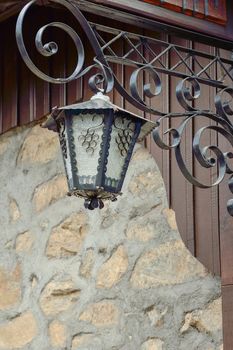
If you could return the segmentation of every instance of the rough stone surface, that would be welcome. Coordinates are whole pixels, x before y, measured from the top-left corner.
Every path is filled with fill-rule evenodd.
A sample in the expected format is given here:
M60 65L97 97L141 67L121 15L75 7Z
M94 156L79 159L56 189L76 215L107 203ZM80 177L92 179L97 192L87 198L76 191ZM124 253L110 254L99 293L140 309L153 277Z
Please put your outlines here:
M39 212L43 210L50 205L58 200L66 196L68 190L67 187L67 181L65 176L63 175L57 175L52 179L47 182L42 184L37 187L34 194L33 199L34 206L36 211Z
M88 249L86 253L85 251L85 254L81 263L79 273L81 277L87 278L87 279L91 277L92 270L94 263L94 253L93 249Z
M80 320L88 322L92 324L97 327L108 327L117 324L119 317L119 312L118 308L111 302L109 301L101 301L101 302L90 305L80 316Z
M59 225L52 230L50 238L47 247L46 251L46 255L51 258L56 258L67 257L75 255L81 250L82 244L88 231L87 216L86 212L81 212L72 215L66 219Z
M192 313L187 313L185 317L185 322L182 328L181 329L181 333L183 333L187 331L192 327L196 328L199 332L213 333L216 331L221 329L222 321L222 313L221 298L217 298L219 299L215 300L207 306L207 308L200 310L193 311Z
M118 283L121 278L127 270L128 266L128 259L127 254L123 246L119 246L117 249L106 263L102 265L102 266L97 276L97 287L100 288L110 288L117 283Z
M72 345L71 350L75 350L80 348L83 345L90 345L91 343L92 338L93 338L92 334L79 334L81 335L76 335L72 340Z
M66 342L66 335L67 331L65 325L59 321L55 320L56 321L51 322L49 326L49 330L50 342L53 347L60 348L65 346Z
M29 230L18 235L16 239L16 251L19 253L25 252L29 252L31 250L33 243L34 239L33 235Z
M1 140L0 143L0 156L4 154L6 151L9 145L9 143L7 139L5 140Z
M138 195L144 197L142 198L146 198L146 193L149 191L153 191L157 189L161 186L163 186L163 184L161 176L158 172L159 171L146 171L136 176L130 181L129 186L129 191L135 195Z
M165 349L163 347L163 341L162 341L159 339L150 339L148 340L142 345L141 350L161 350Z
M153 307L149 307L146 311L146 313L150 321L152 326L159 327L164 324L164 317L167 313L168 312L168 308L166 307L162 309L162 311L157 308L156 306L151 306Z
M34 316L31 312L27 312L6 323L7 324L0 325L0 348L5 350L10 349L15 349L22 348L28 344L36 337L37 333L37 324Z
M20 282L21 280L21 269L19 265L17 265L14 269L10 271L0 266L0 310L3 310L8 309L12 307L16 304L20 302L21 294Z
M181 240L163 244L144 253L138 260L131 278L132 286L136 288L149 288L159 286L174 285L187 282L194 278L198 279L204 277L207 273L204 267L195 259L191 255L187 250Z
M41 295L40 302L41 309L43 310L44 314L48 316L51 315L53 316L59 314L68 309L75 304L79 297L80 291L74 284L72 280L67 280L63 281L52 281L47 284Z
M142 222L140 223L131 223L128 228L126 234L128 239L133 240L143 241L145 242L150 240L155 237L156 231L155 226L150 223L146 224Z
M40 125L35 125L31 130L26 137L24 142L19 153L18 159L18 163L30 163L35 164L46 163L52 160L56 155L59 148L59 142L56 133L52 133L46 129L42 129Z
M165 216L171 229L176 230L178 229L177 226L176 220L175 213L172 209L165 208L163 211L163 213Z
M221 297L220 280L208 273L202 265L196 261L184 246L177 230L174 212L167 207L166 196L162 179L154 160L146 149L138 145L132 157L121 195L116 203L106 202L103 210L86 211L80 198L66 196L67 187L62 157L59 151L57 134L43 129L38 126L18 128L0 137L0 155L1 159L0 178L1 187L0 208L0 350L20 349L25 350L184 350L222 350Z
M16 221L20 218L20 212L19 207L15 199L11 198L10 201L9 205L9 209L11 221L15 222Z

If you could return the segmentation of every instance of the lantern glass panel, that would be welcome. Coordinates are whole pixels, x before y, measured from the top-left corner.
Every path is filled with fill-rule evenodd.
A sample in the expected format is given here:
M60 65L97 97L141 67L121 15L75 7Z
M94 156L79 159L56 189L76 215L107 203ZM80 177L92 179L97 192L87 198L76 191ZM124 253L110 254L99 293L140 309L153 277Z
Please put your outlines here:
M72 121L73 136L77 165L79 182L82 186L86 184L95 186L96 181L98 161L101 147L101 142L103 131L104 122L103 121L103 114L95 114L84 113L86 114L72 115L73 123Z
M112 127L111 139L110 143L108 161L106 175L105 184L114 187L118 187L119 181L120 181L123 169L129 150L135 131L135 124L134 120L125 116L116 113Z

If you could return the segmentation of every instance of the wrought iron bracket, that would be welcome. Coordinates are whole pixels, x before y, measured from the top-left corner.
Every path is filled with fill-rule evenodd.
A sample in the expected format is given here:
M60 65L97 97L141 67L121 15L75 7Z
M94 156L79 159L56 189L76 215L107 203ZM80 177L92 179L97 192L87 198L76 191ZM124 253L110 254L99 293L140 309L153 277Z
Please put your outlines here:
M38 0L31 0L22 10L18 18L16 28L16 38L18 47L22 57L27 66L36 76L50 83L63 84L80 78L93 71L93 74L89 80L91 91L109 93L115 88L122 97L139 110L152 115L156 117L157 126L153 134L154 140L158 146L164 149L174 149L178 165L185 178L195 186L206 188L217 185L222 181L226 174L230 174L229 187L233 194L233 171L230 167L229 160L233 158L232 148L233 144L233 126L231 118L233 111L231 104L233 96L233 59L231 50L221 56L220 50L216 47L214 54L210 54L158 39L124 31L88 22L73 0L51 0L46 4L53 3L61 5L72 13L83 30L95 54L92 65L85 66L85 54L83 44L78 33L66 23L56 22L49 23L38 30L35 39L35 45L40 54L46 57L54 56L58 51L58 44L52 41L44 44L43 35L49 28L54 27L62 29L71 37L77 50L77 64L72 74L66 78L52 77L41 71L33 62L26 48L23 36L23 24L28 11ZM206 126L197 130L192 141L193 156L203 168L217 167L217 178L210 184L206 184L195 178L186 165L181 149L181 141L188 123L199 118L205 118L209 121ZM149 101L163 92L162 75L179 78L174 93L183 112L175 111L170 112L152 108ZM202 136L207 130L215 132L229 142L229 152L222 151L218 145L202 145ZM198 108L198 99L201 95L201 88L204 84L210 86L214 89L214 110L210 110L209 105L205 110ZM133 67L133 71L129 79L129 89L126 89L115 74L112 63ZM175 118L179 121L179 126L175 128L169 127L161 134L160 130L164 120L170 121ZM146 73L150 82L141 87L139 83L139 77ZM118 42L123 43L126 50L121 54L114 49ZM233 217L233 198L227 202L228 211ZM171 54L176 55L176 63L172 65L170 59Z

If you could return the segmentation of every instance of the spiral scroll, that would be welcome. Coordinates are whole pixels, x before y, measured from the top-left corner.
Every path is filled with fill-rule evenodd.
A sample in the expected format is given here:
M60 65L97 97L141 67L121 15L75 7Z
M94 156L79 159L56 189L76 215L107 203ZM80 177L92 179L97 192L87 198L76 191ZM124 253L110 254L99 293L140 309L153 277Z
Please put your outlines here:
M45 32L50 28L59 28L67 33L74 42L77 52L77 62L74 71L67 78L53 77L49 76L40 70L32 61L25 46L23 36L23 26L25 17L30 7L35 4L38 0L31 0L22 10L18 18L16 28L16 37L18 48L25 63L34 74L40 78L51 83L63 84L79 78L94 70L93 74L89 79L89 87L94 93L101 92L108 93L115 88L121 96L140 111L153 114L158 117L157 126L153 134L154 139L158 146L164 149L174 149L179 168L187 180L196 186L206 188L217 185L222 181L226 173L233 174L228 161L233 158L233 152L223 152L218 146L212 145L201 146L201 140L205 131L213 131L225 138L232 149L233 143L233 126L232 122L233 108L231 104L233 99L233 88L224 85L222 81L212 79L209 75L208 70L212 63L216 63L215 57L208 56L210 61L197 75L190 66L189 68L190 75L177 71L176 67L183 63L187 69L187 58L200 56L200 52L191 50L187 55L187 48L182 51L182 47L171 44L159 42L159 47L166 47L157 55L149 46L151 41L158 44L157 39L149 39L138 35L138 44L134 44L129 40L131 47L128 54L118 58L113 50L113 58L124 65L127 60L135 68L131 75L129 83L129 92L120 82L110 66L109 56L103 54L107 46L111 53L110 45L106 44L103 39L101 41L94 25L88 22L75 4L68 0L50 0L51 3L62 5L71 12L85 33L95 54L93 62L90 66L85 67L85 56L83 44L77 32L67 24L59 22L52 22L39 29L35 38L35 47L43 57L50 57L58 53L58 44L53 41L45 43L43 39ZM193 153L195 158L202 167L207 168L218 167L217 179L211 184L203 183L192 175L186 165L181 150L181 143L187 124L198 118L206 118L216 123L199 129L194 136L192 142ZM162 89L162 81L161 77L162 73L180 78L175 89L177 101L185 112L181 112L168 114L158 108L151 107L152 104L150 100L161 95ZM217 88L218 92L214 99L216 111L200 110L196 103L201 95L201 83ZM175 49L176 53L180 50L188 56L179 55L180 61L173 67L164 65L160 59L163 55L170 54ZM176 118L181 121L177 128L169 128L161 135L161 128L163 120ZM221 66L233 83L232 68L232 61L224 59ZM139 86L139 74L145 75L145 72L153 82L154 89L150 83ZM117 31L115 38L109 41L112 43L120 39L124 40L129 33ZM150 61L137 48L143 45L142 52L147 50L154 55ZM233 217L233 199L228 202L228 211ZM139 54L140 60L129 59L130 52ZM233 175L228 182L230 190L233 194ZM205 78L200 74L204 72ZM134 34L134 39L138 34ZM161 64L156 66L156 62Z

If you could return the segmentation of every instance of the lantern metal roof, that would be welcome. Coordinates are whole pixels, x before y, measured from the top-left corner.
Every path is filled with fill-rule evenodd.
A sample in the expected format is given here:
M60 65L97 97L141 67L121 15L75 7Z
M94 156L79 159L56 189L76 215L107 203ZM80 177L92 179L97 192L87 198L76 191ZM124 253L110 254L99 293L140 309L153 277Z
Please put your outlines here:
M156 127L156 123L145 118L139 116L122 108L119 107L111 102L108 96L104 95L100 92L99 92L89 100L84 102L69 105L57 108L54 108L52 112L49 116L47 120L42 125L42 127L47 128L54 131L57 131L57 127L55 121L59 119L63 115L63 111L70 110L102 110L111 109L117 112L121 112L127 116L128 115L134 118L140 119L142 121L142 125L140 133L137 141L139 142L149 134Z

